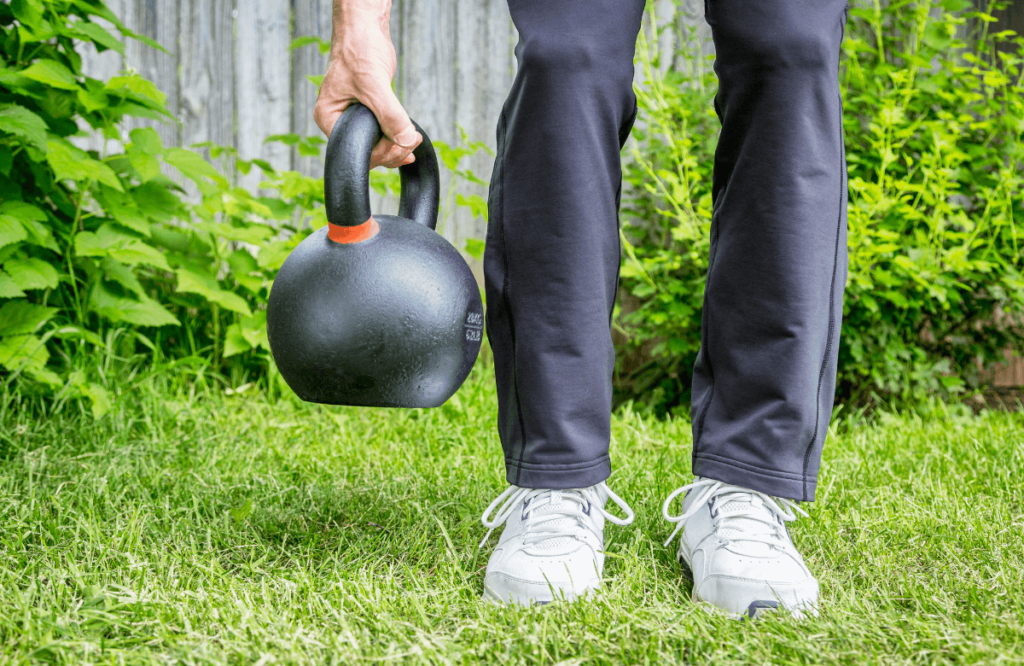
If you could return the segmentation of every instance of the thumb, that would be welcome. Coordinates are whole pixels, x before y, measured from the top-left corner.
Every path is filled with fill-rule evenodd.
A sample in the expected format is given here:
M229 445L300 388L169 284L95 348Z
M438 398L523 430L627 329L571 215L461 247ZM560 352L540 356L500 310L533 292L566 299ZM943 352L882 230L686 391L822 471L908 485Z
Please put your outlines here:
M377 118L383 133L388 139L402 148L411 150L419 144L422 139L412 123L408 114L392 90L388 87L377 96L371 109Z

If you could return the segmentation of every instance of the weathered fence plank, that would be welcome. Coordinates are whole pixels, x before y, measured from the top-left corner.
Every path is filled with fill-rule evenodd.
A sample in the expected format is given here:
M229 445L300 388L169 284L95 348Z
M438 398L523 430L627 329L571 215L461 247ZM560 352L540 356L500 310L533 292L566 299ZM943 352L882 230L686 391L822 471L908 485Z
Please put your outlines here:
M180 89L178 77L179 49L179 13L178 0L124 0L122 20L134 30L155 40L166 49L166 53L149 47L135 40L127 40L125 51L125 64L150 80L167 96L166 104L169 111L176 117L179 111ZM154 127L167 147L181 145L180 126L176 123L142 119L132 119L128 127Z
M327 64L327 56L321 54L317 46L307 46L292 52L292 131L302 136L317 135L322 134L313 120L313 110L317 96L317 89L308 77L324 75ZM332 0L293 0L294 20L294 36L315 36L325 40L330 40L332 29ZM321 175L323 167L322 159L308 157L302 157L295 151L292 156L293 168L308 175Z
M496 124L512 81L514 57L510 18L505 0L459 0L457 7L457 23L456 86L454 122L466 132L469 139L494 145ZM475 220L468 210L461 209L455 215L451 238L457 247L463 247L466 238L483 238L486 233L484 220ZM485 180L489 179L493 164L493 157L486 153L479 153L468 161L467 166L478 176ZM486 188L481 186L459 187L468 193L486 197Z
M232 0L180 0L179 18L180 26L180 88L179 117L181 121L181 143L185 146L208 141L219 145L234 146L234 80L233 35L234 25Z
M457 136L454 124L456 88L455 66L456 62L456 38L455 3L451 0L406 0L401 5L402 27L401 32L402 66L398 75L403 104L410 115L433 139L453 144ZM442 169L441 180L441 192L443 197L450 183L450 174ZM439 226L438 230L450 239L453 230Z
M242 159L263 158L275 168L286 169L291 168L291 149L280 143L265 144L263 140L272 135L289 133L291 129L291 58L288 50L291 40L291 9L289 0L243 0L236 3L235 88L237 127L236 146ZM257 169L240 178L239 183L250 189L255 189L262 178Z

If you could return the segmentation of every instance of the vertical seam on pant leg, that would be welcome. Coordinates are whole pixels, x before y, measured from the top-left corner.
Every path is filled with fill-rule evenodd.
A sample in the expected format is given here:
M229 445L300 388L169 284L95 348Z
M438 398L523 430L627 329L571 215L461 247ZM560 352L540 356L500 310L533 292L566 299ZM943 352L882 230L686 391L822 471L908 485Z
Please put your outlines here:
M609 331L612 330L615 305L617 300L617 293L619 286L621 274L621 257L622 253L621 230L621 222L617 211L616 216L616 235L619 259L616 266L615 286L612 296L612 301L609 313L608 320ZM620 175L617 199L621 196L622 180Z
M499 205L500 217L499 226L501 233L503 254L504 274L502 293L502 298L508 319L509 325L512 354L512 369L513 391L516 411L520 427L521 440L519 444L520 448L516 469L515 485L519 485L526 443L525 424L521 406L518 379L517 350L514 319L509 295L509 282L508 248L505 233L505 217L504 200L505 178L505 152L507 152L507 120L503 109L500 118L502 137L502 151L499 176Z
M615 305L621 277L622 249L621 218L620 212L622 188L624 179L621 167L621 156L620 158L620 175L616 197L616 235L618 250L618 260L616 267L615 287L609 314L609 330L612 330ZM628 138L638 113L638 101L634 94L634 105L631 113L623 128L620 128L619 137L620 153Z
M719 216L715 216L712 221L712 244L714 248L714 255L709 257L709 264L706 281L702 315L702 354L704 358L709 380L709 391L708 398L701 412L698 422L698 430L694 440L692 456L696 456L699 444L702 437L706 417L710 407L715 391L714 373L709 352L709 337L708 332L710 315L708 305L708 293L710 289L710 281L714 261L717 257L718 248L717 244L719 233Z
M836 279L838 271L838 256L841 234L843 207L843 190L845 164L842 158L843 153L842 104L840 95L840 175L839 208L836 231L833 266L830 288L829 311L829 322L826 346L820 369L817 390L815 396L816 417L814 433L805 451L803 463L803 487L804 501L808 501L808 470L810 458L820 429L821 405L821 389L833 343L833 339L835 332L835 299Z

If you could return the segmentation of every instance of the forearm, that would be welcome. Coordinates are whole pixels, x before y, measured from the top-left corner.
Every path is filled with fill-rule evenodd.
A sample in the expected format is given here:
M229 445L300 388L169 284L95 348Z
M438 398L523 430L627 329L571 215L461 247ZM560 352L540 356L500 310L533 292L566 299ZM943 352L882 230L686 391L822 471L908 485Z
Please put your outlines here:
M365 30L371 26L378 26L385 36L389 34L389 23L392 0L334 0L333 5L332 58L340 42L344 41L347 37Z

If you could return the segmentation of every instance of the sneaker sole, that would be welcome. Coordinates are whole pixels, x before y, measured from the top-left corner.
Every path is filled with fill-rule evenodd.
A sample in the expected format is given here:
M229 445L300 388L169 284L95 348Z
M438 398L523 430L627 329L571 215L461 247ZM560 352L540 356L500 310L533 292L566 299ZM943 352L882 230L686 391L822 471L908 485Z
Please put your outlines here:
M699 597L694 588L691 594L691 601L710 614L721 614L731 619L743 621L750 620L756 620L769 613L775 613L784 608L777 600L754 600L743 613L730 613ZM680 553L677 559L691 583L695 584L692 568ZM790 610L795 619L802 619L806 613L816 617L818 612L814 610L807 612L800 610Z
M529 604L524 604L514 600L508 599L504 599L485 585L482 600L492 604L504 606L511 606L532 607L545 606L556 600L551 600L533 601Z

